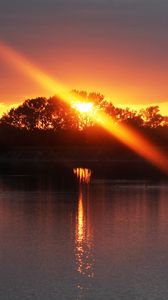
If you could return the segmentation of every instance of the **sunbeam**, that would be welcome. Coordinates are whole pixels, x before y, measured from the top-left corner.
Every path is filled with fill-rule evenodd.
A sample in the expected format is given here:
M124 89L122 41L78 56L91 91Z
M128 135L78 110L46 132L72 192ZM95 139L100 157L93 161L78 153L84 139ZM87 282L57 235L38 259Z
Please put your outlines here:
M114 136L120 141L126 145L131 149L147 160L160 169L168 174L168 161L167 156L152 143L136 130L120 124L116 123L112 118L112 117L103 112L99 110L92 111L88 109L87 113L92 120L100 125L107 131ZM72 99L74 105L78 106L79 100L77 97L73 96L67 91L67 88L46 74L38 68L32 64L26 59L4 43L0 42L0 54L2 58L9 62L18 69L22 70L23 73L28 76L42 86L51 93L57 94L62 100L72 106Z

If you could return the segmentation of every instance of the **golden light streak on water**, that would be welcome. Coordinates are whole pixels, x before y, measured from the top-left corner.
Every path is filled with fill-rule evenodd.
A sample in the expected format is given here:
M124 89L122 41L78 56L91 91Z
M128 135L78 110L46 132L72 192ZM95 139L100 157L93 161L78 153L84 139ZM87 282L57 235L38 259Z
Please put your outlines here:
M84 227L84 215L83 200L83 196L81 190L80 192L78 202L78 211L77 226L77 238L78 242L82 242L84 239L84 232L85 234Z
M77 287L79 299L83 298L88 289L90 288L92 279L94 276L94 257L93 253L94 249L93 240L93 234L90 221L90 211L89 186L89 182L79 181L79 191L77 211L76 218L75 244L76 269L78 276ZM81 168L76 168L79 169Z
M73 171L80 183L82 182L85 183L89 183L91 178L91 170L86 168L74 168Z
M107 114L100 111L94 111L88 112L88 116L95 122L103 127L107 131L114 136L128 147L133 150L141 156L163 171L168 174L168 160L167 156L152 143L150 142L136 130L130 128L117 123ZM22 55L19 54L4 43L0 42L0 54L6 61L11 63L18 69L20 69L27 75L49 91L51 93L57 94L62 100L70 105L74 104L75 102L77 103L80 101L76 97L71 95L62 84L48 76L47 75L25 59Z

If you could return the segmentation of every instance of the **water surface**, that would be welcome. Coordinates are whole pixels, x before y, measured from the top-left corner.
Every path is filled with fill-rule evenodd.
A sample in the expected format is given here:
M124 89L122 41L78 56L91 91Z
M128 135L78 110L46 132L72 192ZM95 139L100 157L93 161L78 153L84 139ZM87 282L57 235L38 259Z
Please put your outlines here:
M0 176L0 264L1 268L0 277L0 299L6 300L25 299L40 300L71 299L98 300L133 299L156 300L168 299L168 287L167 283L168 269L168 185L161 183L157 184L145 181L114 181L102 179L100 180L92 178L90 183L82 180L77 182L73 179L70 185L65 178L57 180L57 176L53 179L42 176L24 176Z

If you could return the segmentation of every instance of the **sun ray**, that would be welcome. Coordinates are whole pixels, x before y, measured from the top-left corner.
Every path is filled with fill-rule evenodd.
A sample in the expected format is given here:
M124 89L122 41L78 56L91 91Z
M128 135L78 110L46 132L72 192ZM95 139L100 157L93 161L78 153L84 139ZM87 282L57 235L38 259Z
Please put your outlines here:
M52 78L46 74L33 64L30 62L20 54L12 49L11 47L2 42L0 42L0 56L4 59L5 59L7 63L12 63L15 68L22 71L26 76L28 76L35 81L49 92L58 96L63 100L68 103L72 102L72 97L66 87L57 80L56 80Z
M39 84L45 88L51 93L57 94L62 100L70 105L75 104L78 106L78 110L82 112L87 111L88 116L95 122L102 126L103 128L141 156L168 174L168 161L167 156L152 143L135 129L134 130L124 125L115 122L112 117L101 111L96 110L93 112L92 110L86 109L86 105L82 107L81 104L79 106L79 99L73 95L73 103L72 100L72 95L68 92L66 87L61 84L57 81L53 79L31 63L26 59L4 43L0 42L0 55L8 62L12 63L17 69L21 69L25 74L34 80Z
M157 167L163 171L168 174L168 160L167 156L164 152L159 149L138 131L125 125L120 124L115 122L111 117L106 114L102 112L97 111L94 115L95 116L91 115L99 125L100 125L107 131L128 147Z

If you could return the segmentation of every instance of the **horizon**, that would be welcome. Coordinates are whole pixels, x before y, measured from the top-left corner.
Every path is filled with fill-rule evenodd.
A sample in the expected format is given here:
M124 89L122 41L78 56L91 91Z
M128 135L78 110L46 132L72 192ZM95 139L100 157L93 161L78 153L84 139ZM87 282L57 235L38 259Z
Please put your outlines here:
M168 105L166 101L161 103L157 102L153 102L149 104L132 104L130 103L124 104L113 101L109 101L111 100L107 97L105 95L104 98L110 102L116 107L123 108L123 109L128 108L131 110L134 110L138 112L142 109L144 109L151 106L158 106L160 111L161 115L166 116L168 116ZM48 98L53 96L51 95L41 95L35 95L33 96L25 97L19 101L9 103L9 104L2 101L0 101L0 118L4 114L11 110L9 109L15 108L22 104L25 101L29 99L34 99L38 97L44 97ZM91 91L89 92L94 92L92 91Z

